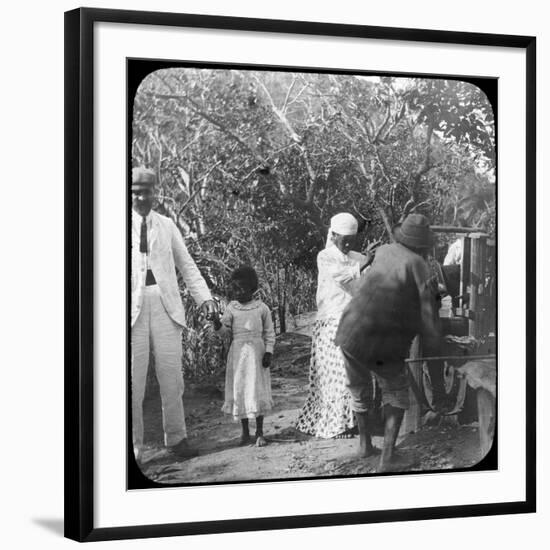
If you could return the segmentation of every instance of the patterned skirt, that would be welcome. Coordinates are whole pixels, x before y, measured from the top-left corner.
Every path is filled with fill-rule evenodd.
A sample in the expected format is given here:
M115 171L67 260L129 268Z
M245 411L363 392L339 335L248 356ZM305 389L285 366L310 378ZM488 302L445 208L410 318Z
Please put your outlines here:
M316 321L313 328L312 348L309 378L309 393L305 404L299 415L296 427L298 431L321 438L328 439L343 433L354 427L354 419L351 404L351 396L347 387L347 381L344 358L339 348L334 345L334 339L339 323L339 318L331 318Z

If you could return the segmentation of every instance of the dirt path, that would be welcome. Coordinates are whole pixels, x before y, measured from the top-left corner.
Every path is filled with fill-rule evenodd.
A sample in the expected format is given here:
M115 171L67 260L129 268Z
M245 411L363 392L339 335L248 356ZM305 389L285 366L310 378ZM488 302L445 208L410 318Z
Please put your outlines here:
M145 445L143 471L146 476L159 483L172 484L205 483L256 480L288 479L373 474L377 459L356 459L357 439L339 440L318 440L295 432L293 428L300 409L306 399L310 338L301 334L286 334L278 340L272 373L272 385L275 408L265 420L264 431L269 443L266 447L238 446L240 426L221 414L220 410L223 400L221 384L210 388L188 387L184 396L189 442L201 452L198 457L187 460L177 460L163 449L160 403L157 388L153 383L145 399ZM402 471L428 471L471 467L479 461L479 438L476 426L443 425L439 424L399 439L398 446L409 465ZM381 438L374 438L375 445L381 447Z

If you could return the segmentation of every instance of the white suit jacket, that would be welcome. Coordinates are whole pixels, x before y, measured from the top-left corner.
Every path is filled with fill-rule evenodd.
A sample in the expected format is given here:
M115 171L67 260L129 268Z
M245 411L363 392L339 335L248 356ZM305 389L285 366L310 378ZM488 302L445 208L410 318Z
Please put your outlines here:
M185 314L179 290L176 271L176 266L181 274L185 283L197 305L201 305L204 301L212 299L210 292L194 261L190 255L179 231L172 220L151 210L151 229L148 235L148 245L149 253L148 262L160 289L162 302L169 316L181 326L185 326ZM140 234L132 222L131 300L131 325L133 326L140 312L142 306L147 268L147 255L139 252L140 240ZM132 217L137 215L132 211Z

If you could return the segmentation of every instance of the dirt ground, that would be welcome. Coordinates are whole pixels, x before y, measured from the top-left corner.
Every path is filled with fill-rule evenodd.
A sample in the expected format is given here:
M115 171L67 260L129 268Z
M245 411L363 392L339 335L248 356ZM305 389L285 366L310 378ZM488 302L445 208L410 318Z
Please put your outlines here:
M375 473L377 458L361 459L356 458L358 439L321 440L298 433L293 427L307 394L310 338L304 334L288 333L278 338L272 371L272 385L275 407L264 423L264 432L269 444L265 447L239 446L240 425L220 412L223 400L222 383L207 387L186 386L184 401L189 441L201 453L197 457L186 460L177 459L163 449L160 401L156 384L150 384L144 403L145 443L142 472L153 481L164 484L215 483L220 482L350 476ZM402 471L440 471L474 466L481 459L477 424L465 426L437 420L434 425L426 426L416 433L406 434L398 439L398 448L403 459ZM374 437L374 444L381 448L382 438Z

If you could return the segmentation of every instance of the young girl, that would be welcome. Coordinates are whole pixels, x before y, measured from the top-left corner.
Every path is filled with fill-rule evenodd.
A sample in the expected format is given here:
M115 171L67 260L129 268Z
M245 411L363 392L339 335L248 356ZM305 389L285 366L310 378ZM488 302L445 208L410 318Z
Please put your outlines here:
M230 334L231 342L227 360L225 391L225 400L222 411L233 416L235 420L240 419L242 427L241 445L250 444L249 419L256 418L256 446L266 446L266 441L263 434L263 415L272 408L272 398L269 368L275 341L275 335L269 308L262 301L253 298L258 286L258 279L253 267L241 266L231 274L230 290L233 300L229 303L221 320L214 319L215 330Z

